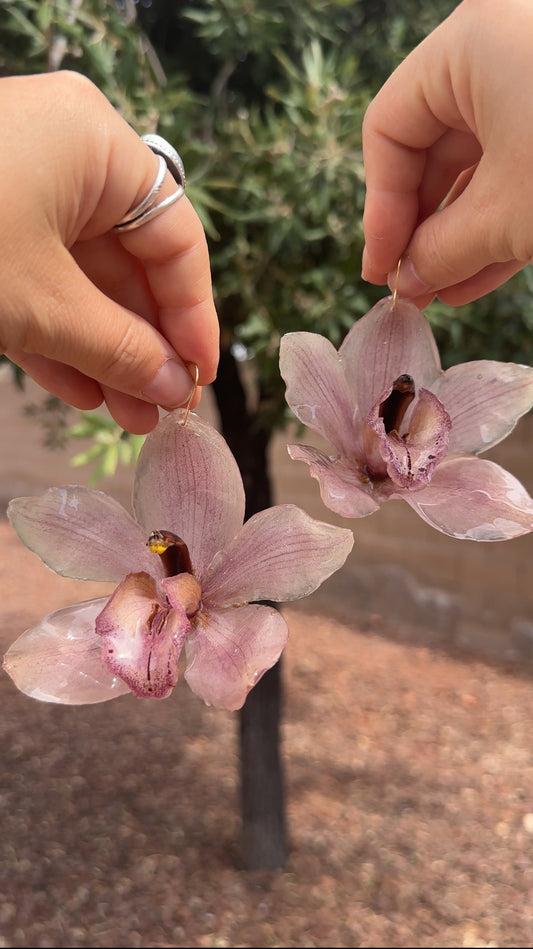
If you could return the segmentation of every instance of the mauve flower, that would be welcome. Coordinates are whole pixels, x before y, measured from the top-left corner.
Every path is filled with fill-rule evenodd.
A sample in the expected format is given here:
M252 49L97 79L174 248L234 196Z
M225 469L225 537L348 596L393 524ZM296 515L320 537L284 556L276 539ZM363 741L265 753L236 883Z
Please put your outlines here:
M241 707L250 689L279 658L288 636L287 625L277 609L251 601L286 601L309 594L344 563L353 545L352 532L314 520L294 505L279 505L263 511L243 523L245 498L239 469L223 437L201 417L178 410L164 417L146 440L136 468L132 517L118 502L102 492L75 485L50 489L41 496L13 499L8 508L9 519L23 542L57 573L74 578L119 582L114 594L56 611L18 638L5 655L4 666L20 690L37 699L68 704L97 703L131 691L139 697L166 698L176 684L181 651L185 653L185 676L191 688L208 703L231 711Z
M280 342L280 370L286 384L286 401L302 423L322 436L335 450L333 455L313 447L290 445L290 457L307 462L312 476L319 482L322 500L327 507L344 517L353 518L372 514L386 499L402 498L431 526L456 538L489 541L509 539L533 530L533 501L519 481L496 463L476 456L500 442L533 405L533 369L529 366L485 360L473 361L442 370L436 344L427 319L409 300L386 297L353 325L338 351L321 335L304 332L287 333Z

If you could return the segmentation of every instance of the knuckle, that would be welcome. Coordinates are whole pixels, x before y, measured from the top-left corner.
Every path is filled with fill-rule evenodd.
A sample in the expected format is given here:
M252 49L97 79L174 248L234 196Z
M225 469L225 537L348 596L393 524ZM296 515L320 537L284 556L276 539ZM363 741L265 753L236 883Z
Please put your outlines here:
M78 112L80 101L86 101L88 96L96 98L101 98L102 94L94 83L86 75L70 70L65 69L56 71L53 75L53 80L58 86L58 91L61 95L62 107L66 103L70 102L74 104Z

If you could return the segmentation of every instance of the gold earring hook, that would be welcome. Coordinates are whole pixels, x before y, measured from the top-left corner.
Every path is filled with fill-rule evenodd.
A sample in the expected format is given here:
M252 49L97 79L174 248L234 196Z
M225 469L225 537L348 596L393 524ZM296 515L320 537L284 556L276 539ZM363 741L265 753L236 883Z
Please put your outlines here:
M397 298L397 294L399 279L401 263L403 262L401 256L397 264L395 284L392 296L392 309L395 309L396 305Z
M193 388L186 407L185 411L185 415L182 423L184 427L187 422L189 416L191 405L197 390L199 378L199 370L197 365L193 363L195 372Z

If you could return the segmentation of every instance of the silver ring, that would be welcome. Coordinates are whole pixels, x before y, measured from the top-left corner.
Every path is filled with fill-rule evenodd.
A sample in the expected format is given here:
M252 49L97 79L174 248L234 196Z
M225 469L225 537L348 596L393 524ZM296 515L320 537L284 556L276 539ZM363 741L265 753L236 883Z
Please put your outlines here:
M154 134L147 134L141 137L141 140L147 144L156 155L163 157L170 172L178 184L185 188L185 172L183 163L181 158L177 151L161 136Z
M164 211L182 197L185 191L185 173L183 163L177 151L162 137L154 134L142 136L142 139L158 157L159 165L155 181L150 190L143 200L128 212L114 228L123 232L136 229L154 218ZM163 184L167 168L178 184L176 191L156 205L154 202Z

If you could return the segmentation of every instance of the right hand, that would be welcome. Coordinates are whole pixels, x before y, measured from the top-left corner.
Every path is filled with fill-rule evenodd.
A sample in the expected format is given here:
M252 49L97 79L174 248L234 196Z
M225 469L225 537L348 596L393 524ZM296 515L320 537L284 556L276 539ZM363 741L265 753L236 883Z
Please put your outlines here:
M533 251L533 4L528 0L466 0L401 63L370 104L363 123L363 147L367 189L364 217L365 246L362 277L370 282L395 287L397 262L402 259L397 289L400 295L412 298L422 308L436 295L446 304L461 305L490 292L531 261Z

